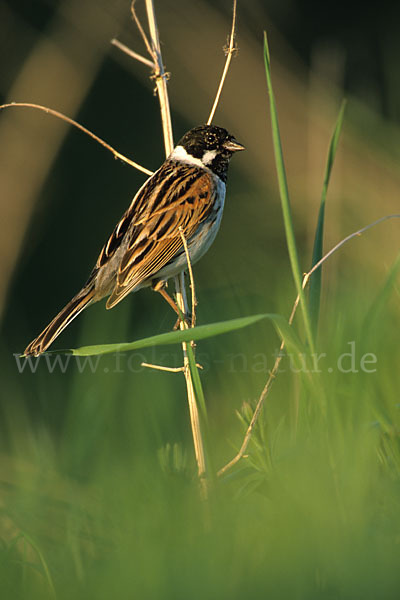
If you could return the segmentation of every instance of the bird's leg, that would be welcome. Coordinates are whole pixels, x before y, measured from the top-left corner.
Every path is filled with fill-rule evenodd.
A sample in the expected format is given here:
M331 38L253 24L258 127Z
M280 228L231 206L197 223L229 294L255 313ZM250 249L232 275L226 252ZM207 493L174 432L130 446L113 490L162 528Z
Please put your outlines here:
M158 281L152 284L152 289L157 292L161 294L162 296L167 302L178 316L178 319L174 326L174 330L178 328L181 321L182 320L181 313L176 303L166 290L166 281ZM183 319L189 327L190 325L191 315L183 315Z

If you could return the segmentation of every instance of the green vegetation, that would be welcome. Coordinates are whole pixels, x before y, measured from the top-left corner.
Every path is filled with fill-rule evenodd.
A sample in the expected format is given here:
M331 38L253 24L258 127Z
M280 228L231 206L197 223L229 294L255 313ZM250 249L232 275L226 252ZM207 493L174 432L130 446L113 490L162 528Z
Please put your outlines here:
M299 265L311 263L305 249L297 246L272 89L268 49L264 48L285 229L294 281L288 267L286 249L267 253L262 243L252 243L254 236L273 235L274 223L262 222L268 190L235 181L231 185L232 204L240 209L260 196L259 217L248 231L246 217L235 221L245 242L238 252L235 240L225 249L228 226L197 280L200 324L189 336L197 341L196 360L204 366L200 381L194 381L199 398L203 388L208 412L207 448L214 471L207 502L202 502L193 454L183 375L146 369L141 362L181 366L180 341L189 339L187 331L153 335L159 324L150 310L138 323L133 343L85 346L64 355L49 353L37 360L12 357L10 347L2 346L2 437L0 597L15 600L139 598L147 600L272 598L277 599L396 599L399 595L400 506L399 305L399 256L387 270L386 280L368 265L380 248L364 254L362 267L351 259L351 248L341 263L340 251L323 265L327 278L333 263L338 271L329 280L326 297L319 278L301 297L302 310L291 329L287 321L303 276ZM105 315L102 305L83 314L81 342L130 340L129 302ZM282 339L287 349L244 458L219 479L215 474L239 449L257 401L274 363ZM312 264L321 259L326 194L343 119L342 107L329 150ZM211 276L224 270L217 263L232 267L218 282ZM251 255L240 265L248 242ZM385 223L375 236L385 236ZM165 324L175 318L166 311ZM319 315L318 338L314 337Z

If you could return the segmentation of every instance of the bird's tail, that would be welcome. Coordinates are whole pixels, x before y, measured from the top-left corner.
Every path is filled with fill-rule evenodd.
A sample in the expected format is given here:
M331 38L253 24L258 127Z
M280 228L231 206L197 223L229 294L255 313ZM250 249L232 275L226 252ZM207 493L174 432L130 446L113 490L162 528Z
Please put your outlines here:
M71 322L81 311L93 301L95 293L94 285L86 287L77 294L58 314L40 334L40 335L31 342L24 351L24 356L37 356L46 351L46 350L56 338Z

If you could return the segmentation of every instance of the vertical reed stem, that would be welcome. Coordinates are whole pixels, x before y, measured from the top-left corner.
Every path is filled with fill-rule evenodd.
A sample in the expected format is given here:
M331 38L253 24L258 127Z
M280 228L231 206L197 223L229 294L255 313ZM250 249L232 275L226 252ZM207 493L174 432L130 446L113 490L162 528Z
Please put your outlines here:
M160 106L166 156L173 150L173 139L171 118L167 88L166 74L162 59L157 25L155 16L153 0L146 0L146 5L154 62L156 66L154 74ZM187 343L182 343L184 367L184 374L186 382L189 409L195 454L203 498L207 499L207 483L205 477L206 473L205 456L200 424L200 420L187 353ZM189 311L184 280L184 271L179 276L175 277L176 296L177 304L183 315L187 315ZM186 321L180 321L180 329L188 328Z

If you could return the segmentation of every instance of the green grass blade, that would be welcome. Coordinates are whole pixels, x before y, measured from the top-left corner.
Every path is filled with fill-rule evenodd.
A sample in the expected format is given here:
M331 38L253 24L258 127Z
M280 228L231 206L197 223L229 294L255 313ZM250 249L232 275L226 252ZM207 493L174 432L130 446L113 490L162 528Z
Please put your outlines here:
M116 352L127 352L147 347L180 343L185 342L196 341L237 330L251 325L262 320L267 319L271 320L275 327L280 337L290 346L299 351L305 351L301 348L301 344L294 331L283 316L278 314L263 314L253 315L196 327L185 330L170 332L153 336L132 342L86 346L80 348L50 352L47 354L61 353L82 356L101 355Z
M194 353L192 348L189 343L187 346L187 352L192 379L195 393L196 399L200 407L203 418L206 424L208 423L207 413L205 399L200 377L199 370L197 366Z
M187 353L194 390L196 402L197 405L200 409L200 421L202 432L202 439L206 465L206 469L207 477L213 479L215 472L215 470L208 445L209 435L209 427L207 409L202 385L198 366L196 365L195 354L190 344L187 344Z
M323 244L324 224L326 200L328 187L338 144L343 122L346 104L346 100L343 100L330 142L321 196L321 200L314 242L312 260L312 267L323 257ZM322 272L322 266L312 276L310 281L309 298L309 306L314 336L317 331L319 315L321 290Z
M131 351L147 347L194 341L204 339L246 327L255 323L260 320L265 318L265 315L260 314L200 326L184 330L173 331L153 336L132 342L125 343L107 344L89 346L85 346L75 349L60 352L81 356L105 354L115 352L122 352Z
M275 98L272 85L269 50L267 36L264 31L264 58L267 84L270 102L270 108L271 124L275 159L283 216L287 243L290 261L294 280L297 291L300 297L300 302L305 328L307 340L310 350L313 351L314 346L311 323L307 304L305 300L305 295L302 289L302 273L300 268L295 238L293 225L286 173L284 163Z

